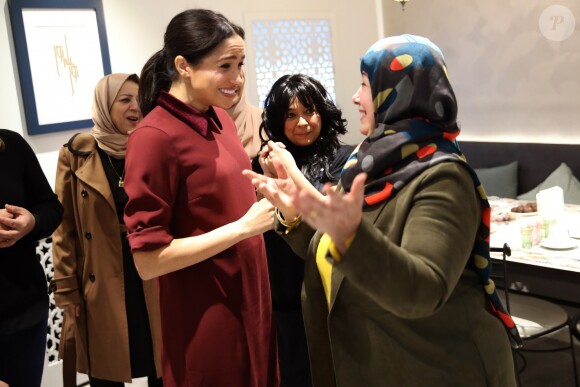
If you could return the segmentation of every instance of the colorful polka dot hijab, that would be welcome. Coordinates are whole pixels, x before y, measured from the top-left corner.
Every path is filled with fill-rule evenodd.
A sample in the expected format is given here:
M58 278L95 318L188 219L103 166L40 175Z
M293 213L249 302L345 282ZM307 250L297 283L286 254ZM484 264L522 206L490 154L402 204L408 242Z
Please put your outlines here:
M357 148L345 165L341 179L344 189L348 191L355 176L362 172L368 173L363 206L370 206L392 199L409 182L429 167L442 162L460 162L471 173L476 188L481 197L482 209L482 219L468 266L477 272L490 302L491 311L504 323L514 347L521 346L521 340L511 316L506 312L498 296L493 282L490 278L491 264L489 249L490 220L491 210L484 190L476 174L466 162L455 140L460 131L457 121L457 102L449 81L443 55L439 48L426 38L409 35L403 35L383 39L374 44L361 59L361 72L368 75L374 106L376 128Z

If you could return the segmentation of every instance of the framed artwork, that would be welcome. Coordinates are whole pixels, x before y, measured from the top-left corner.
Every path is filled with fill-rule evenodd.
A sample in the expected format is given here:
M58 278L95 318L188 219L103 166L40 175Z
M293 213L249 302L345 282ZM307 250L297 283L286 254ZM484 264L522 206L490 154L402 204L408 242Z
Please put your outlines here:
M92 127L91 110L95 85L105 75L111 73L111 68L104 19L103 9L101 0L8 0L10 18L28 134L32 135Z

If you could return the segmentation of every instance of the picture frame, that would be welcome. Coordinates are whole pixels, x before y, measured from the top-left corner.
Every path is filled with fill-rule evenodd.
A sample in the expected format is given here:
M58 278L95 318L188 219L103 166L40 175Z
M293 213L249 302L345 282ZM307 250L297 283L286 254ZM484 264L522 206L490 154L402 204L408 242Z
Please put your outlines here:
M104 76L111 73L111 67L104 18L103 6L101 0L8 0L9 13L25 117L28 134L33 135L92 127L91 110L95 84Z

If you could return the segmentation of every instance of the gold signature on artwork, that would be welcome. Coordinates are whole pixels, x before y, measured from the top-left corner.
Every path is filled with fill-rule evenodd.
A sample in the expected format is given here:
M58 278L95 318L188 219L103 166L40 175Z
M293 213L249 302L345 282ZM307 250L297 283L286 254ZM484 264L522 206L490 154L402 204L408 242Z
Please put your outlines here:
M78 80L79 74L78 66L73 61L72 57L69 53L68 45L67 40L67 35L65 32L64 37L64 45L55 45L54 47L56 70L59 77L61 76L61 70L68 71L68 75L70 83L71 91L71 95L74 96L75 92L74 86Z

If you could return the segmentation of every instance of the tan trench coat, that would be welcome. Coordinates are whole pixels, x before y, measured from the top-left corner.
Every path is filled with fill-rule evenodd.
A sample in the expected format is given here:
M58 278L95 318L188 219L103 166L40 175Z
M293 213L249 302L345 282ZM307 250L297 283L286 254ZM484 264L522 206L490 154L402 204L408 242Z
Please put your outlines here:
M56 184L56 192L65 209L63 221L53 235L54 280L51 286L55 293L55 303L61 308L71 303L81 303L81 316L74 321L65 319L62 330L60 353L66 370L67 362L76 351L76 370L96 378L116 381L131 382L131 371L127 320L125 307L121 232L113 197L93 137L88 134L79 134L64 145L59 154ZM161 376L159 307L155 280L143 282L151 329L157 375ZM72 343L71 339L76 342L75 347L65 344ZM101 225L111 225L104 229ZM74 338L69 337L74 333Z

